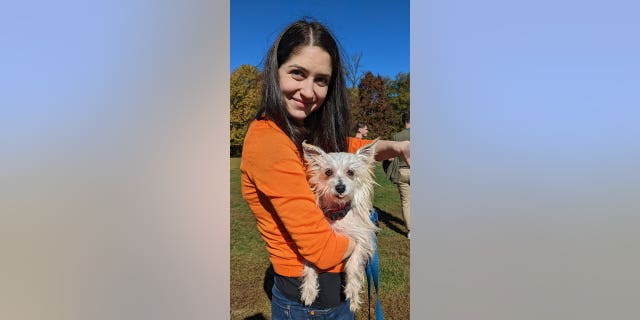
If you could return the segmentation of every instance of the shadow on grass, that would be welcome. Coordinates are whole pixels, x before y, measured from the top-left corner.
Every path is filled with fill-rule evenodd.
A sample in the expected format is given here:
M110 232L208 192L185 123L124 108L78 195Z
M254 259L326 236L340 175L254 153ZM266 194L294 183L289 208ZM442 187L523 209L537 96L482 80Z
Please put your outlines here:
M261 313L259 313L254 315L253 315L246 318L243 320L266 320L265 316Z
M390 229L402 235L407 236L407 232L403 230L405 230L405 224L403 220L394 216L378 207L374 207L378 213L378 220L383 223Z

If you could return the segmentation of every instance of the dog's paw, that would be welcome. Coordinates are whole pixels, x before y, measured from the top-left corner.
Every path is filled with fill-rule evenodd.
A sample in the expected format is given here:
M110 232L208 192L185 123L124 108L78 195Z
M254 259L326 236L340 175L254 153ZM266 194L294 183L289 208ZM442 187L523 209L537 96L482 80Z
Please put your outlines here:
M355 313L359 308L361 302L358 296L356 296L356 298L352 300L350 300L350 310Z
M311 305L316 299L318 295L319 291L318 275L314 268L307 264L304 265L303 272L303 280L300 289L302 302L307 306Z
M303 286L301 292L301 298L304 304L307 306L311 305L315 300L316 299L318 294L318 290L315 288L308 286Z
M361 302L360 300L359 291L357 287L356 286L347 284L347 286L345 286L345 295L348 300L350 300L350 307L351 311L355 311L358 309Z

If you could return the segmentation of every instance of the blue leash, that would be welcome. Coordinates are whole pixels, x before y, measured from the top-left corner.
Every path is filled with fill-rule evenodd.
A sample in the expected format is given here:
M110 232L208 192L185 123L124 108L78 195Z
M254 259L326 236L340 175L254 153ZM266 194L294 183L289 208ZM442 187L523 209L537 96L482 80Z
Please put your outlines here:
M369 261L366 266L366 272L368 288L369 310L369 319L371 319L370 309L371 299L371 281L373 278L373 283L375 287L376 293L376 320L383 320L382 308L380 303L378 282L379 282L378 254L377 243L377 238L378 237L374 236L374 245L375 251L373 259ZM377 225L378 223L378 214L377 209L373 208L370 215L370 218L373 223Z

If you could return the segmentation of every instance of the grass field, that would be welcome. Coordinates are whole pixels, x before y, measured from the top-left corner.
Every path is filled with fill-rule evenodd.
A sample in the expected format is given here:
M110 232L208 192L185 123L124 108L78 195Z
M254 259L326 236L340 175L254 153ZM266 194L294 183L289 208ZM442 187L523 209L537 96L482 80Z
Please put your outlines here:
M270 264L264 242L258 233L254 217L240 193L240 158L231 158L230 205L231 214L230 247L230 287L231 319L270 319L270 302L265 290L270 284L265 282L265 275L269 272L268 268ZM378 239L380 278L380 298L385 319L409 319L409 284L410 278L409 241L406 237L406 230L402 218L400 200L396 186L386 179L380 165L377 165L374 171L378 185L375 189L374 205L379 212L380 228ZM366 288L364 292L364 307L356 315L356 319L368 319L368 312L366 305ZM375 301L372 300L371 317L375 318Z

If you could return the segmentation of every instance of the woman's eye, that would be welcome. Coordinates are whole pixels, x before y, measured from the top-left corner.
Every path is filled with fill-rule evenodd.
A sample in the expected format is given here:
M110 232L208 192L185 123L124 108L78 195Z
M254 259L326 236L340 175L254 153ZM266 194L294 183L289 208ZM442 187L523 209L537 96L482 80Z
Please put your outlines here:
M333 173L331 169L327 169L325 172L326 177L327 176L331 176Z
M297 80L303 80L304 78L304 73L298 70L292 70L291 73L292 77Z
M354 171L352 170L348 170L347 173L347 175L351 177L352 176L354 176Z
M321 79L317 79L316 82L318 85L323 87L328 85L328 80L323 78L319 78Z

